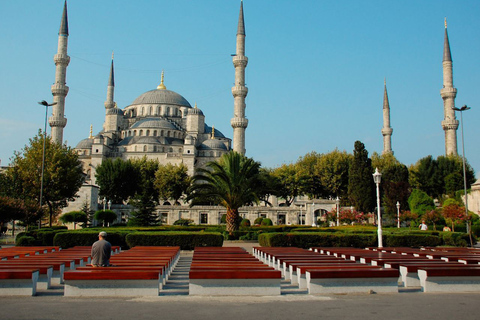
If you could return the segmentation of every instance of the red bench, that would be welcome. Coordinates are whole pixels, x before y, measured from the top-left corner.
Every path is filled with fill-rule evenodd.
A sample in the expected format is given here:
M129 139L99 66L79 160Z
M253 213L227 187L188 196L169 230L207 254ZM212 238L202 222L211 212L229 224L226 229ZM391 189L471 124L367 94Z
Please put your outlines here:
M37 287L37 283L39 275L39 270L36 268L29 268L15 269L0 269L0 295L36 295Z
M430 266L418 268L418 275L423 292L480 292L480 266L463 265L465 266L432 267Z
M306 270L306 274L307 286L309 294L342 293L367 292L398 292L398 283L399 271L395 269L388 269L372 267L368 268L340 268L317 270Z

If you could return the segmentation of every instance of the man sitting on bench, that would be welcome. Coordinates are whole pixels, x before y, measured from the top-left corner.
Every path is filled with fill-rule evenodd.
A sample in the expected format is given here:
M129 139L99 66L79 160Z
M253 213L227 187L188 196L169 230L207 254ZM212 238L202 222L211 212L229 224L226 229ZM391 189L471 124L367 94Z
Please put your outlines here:
M107 232L101 231L98 236L99 240L95 242L92 246L91 255L91 263L93 267L105 267L110 266L109 261L111 254L111 244L104 239L107 237Z

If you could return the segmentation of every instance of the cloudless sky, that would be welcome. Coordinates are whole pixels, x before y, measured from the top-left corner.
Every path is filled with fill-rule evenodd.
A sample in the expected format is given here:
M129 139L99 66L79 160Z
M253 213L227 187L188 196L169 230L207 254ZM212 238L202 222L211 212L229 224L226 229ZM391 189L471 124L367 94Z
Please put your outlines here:
M269 168L292 162L309 152L328 153L336 148L352 152L355 140L362 140L370 154L383 151L382 116L384 81L386 77L391 110L392 147L397 158L407 166L428 155L444 155L443 102L441 98L444 21L446 16L453 61L454 84L458 91L455 106L470 105L472 109L465 112L464 121L466 156L479 178L480 167L479 128L480 96L480 0L412 0L396 1L374 0L245 0L246 55L250 59L245 72L249 93L246 100L249 125L246 131L246 154ZM100 0L68 0L69 31L68 50L71 61L67 71L67 85L71 88L66 100L65 114L68 121L63 133L67 144L73 147L81 140L88 137L91 123L95 134L101 131L105 115L104 106L112 51L115 51L115 100L119 108L125 108L138 96L157 87L163 69L167 89L177 92L204 111L207 123L232 138L233 99L231 91L235 77L231 54L235 52L236 34L240 0ZM58 34L63 7L63 0L1 0L0 41L2 45L0 52L0 157L2 165L7 165L15 150L20 151L45 123L45 109L36 102L43 100L52 101L51 88L55 75L54 55L57 51ZM458 151L462 154L460 126L458 132Z

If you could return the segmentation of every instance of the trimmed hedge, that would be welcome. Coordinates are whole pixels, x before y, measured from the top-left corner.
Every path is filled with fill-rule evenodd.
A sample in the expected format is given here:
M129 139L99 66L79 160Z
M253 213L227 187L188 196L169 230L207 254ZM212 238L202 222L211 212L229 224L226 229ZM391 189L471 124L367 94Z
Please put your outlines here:
M24 236L26 235L19 237L17 237L16 242L16 246L37 246L38 244L35 238L30 236Z
M219 233L210 233L200 232L196 233L186 232L139 232L126 235L126 242L130 248L137 246L180 246L182 250L193 250L197 247L203 247L210 246L221 247L223 244L223 236Z
M71 232L62 232L56 234L53 241L53 245L58 246L64 249L69 248L76 246L91 246L94 242L98 240L98 231L82 232ZM128 248L125 239L127 233L113 232L109 231L107 232L107 236L106 240L110 242L112 246L120 246L123 248Z
M259 235L258 239L261 246L270 247L291 247L308 248L317 246L320 247L348 247L363 248L371 246L377 246L378 243L376 234L366 233L361 233L319 232L315 233L311 232L294 232L292 233L264 233ZM422 246L434 247L443 245L452 246L467 246L468 242L468 235L463 233L451 232L433 232L420 234L416 233L410 234L405 233L397 234L383 234L384 246L393 247L424 247Z

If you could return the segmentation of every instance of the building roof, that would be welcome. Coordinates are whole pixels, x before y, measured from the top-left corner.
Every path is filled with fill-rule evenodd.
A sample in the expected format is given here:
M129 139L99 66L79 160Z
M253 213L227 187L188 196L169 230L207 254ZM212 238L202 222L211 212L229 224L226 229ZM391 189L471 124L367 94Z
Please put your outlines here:
M180 129L176 127L173 123L163 118L147 118L136 122L131 126L131 129L142 128L159 128L163 129L180 130Z
M219 140L215 139L209 139L205 141L199 146L199 149L203 150L207 150L218 149L227 151L227 148L223 142Z
M180 106L191 107L190 103L182 96L176 92L164 89L155 89L146 92L141 95L132 102L132 105L147 104L152 104L173 105Z

